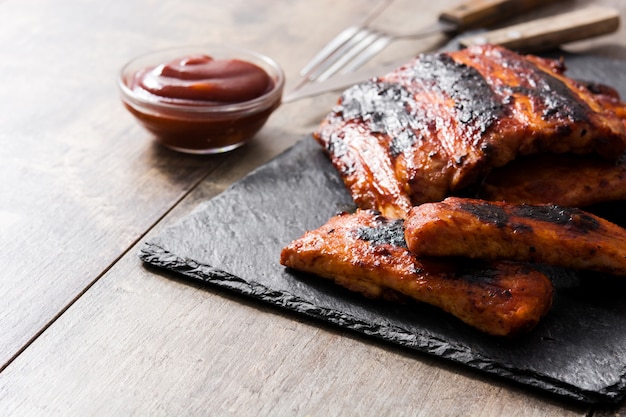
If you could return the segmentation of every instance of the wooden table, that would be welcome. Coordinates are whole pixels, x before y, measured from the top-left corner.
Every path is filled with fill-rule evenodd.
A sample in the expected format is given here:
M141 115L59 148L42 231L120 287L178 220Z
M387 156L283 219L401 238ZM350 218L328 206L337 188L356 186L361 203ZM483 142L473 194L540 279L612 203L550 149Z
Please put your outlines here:
M116 88L117 71L132 56L163 47L213 42L234 44L269 54L285 68L289 89L306 60L338 31L363 17L378 1L232 0L90 1L0 0L0 95L4 107L0 115L0 387L1 416L145 416L370 415L458 415L583 416L626 415L626 405L600 410L539 393L454 365L286 313L214 288L201 288L145 268L136 255L140 244L311 132L336 99L336 92L283 105L251 143L229 154L203 157L179 154L158 146L121 106ZM377 20L377 26L408 30L433 21L439 8L453 4L454 0L426 1L399 0ZM626 30L572 47L586 52L626 59ZM398 41L373 62L383 62L431 49L442 39L432 38L420 42ZM626 17L626 4L621 0L568 1L533 14L537 16L593 3L616 6Z

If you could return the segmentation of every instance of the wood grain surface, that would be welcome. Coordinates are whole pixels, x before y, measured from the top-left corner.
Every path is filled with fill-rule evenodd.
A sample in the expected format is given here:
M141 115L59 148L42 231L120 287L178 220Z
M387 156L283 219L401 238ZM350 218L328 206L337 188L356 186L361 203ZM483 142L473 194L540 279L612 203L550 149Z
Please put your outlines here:
M2 416L47 416L342 415L443 415L596 416L626 415L626 406L591 409L493 379L423 356L344 332L215 290L197 287L143 267L136 255L138 243L168 226L313 130L336 99L335 92L281 106L251 144L226 155L202 157L182 155L159 147L123 109L116 90L116 74L125 61L141 53L170 46L227 42L269 54L285 68L289 88L297 79L297 71L331 37L366 14L377 1L233 0L93 1L5 0L0 2L0 89L4 111L0 112L0 264L0 408ZM452 0L435 2L398 0L375 22L377 26L409 31L433 20L441 8L455 4ZM570 46L573 50L626 59L626 31L622 27L616 34ZM371 65L429 50L442 41L436 37L418 42L398 41L386 49ZM621 0L567 0L530 14L535 17L592 4L614 6L626 16L626 3Z

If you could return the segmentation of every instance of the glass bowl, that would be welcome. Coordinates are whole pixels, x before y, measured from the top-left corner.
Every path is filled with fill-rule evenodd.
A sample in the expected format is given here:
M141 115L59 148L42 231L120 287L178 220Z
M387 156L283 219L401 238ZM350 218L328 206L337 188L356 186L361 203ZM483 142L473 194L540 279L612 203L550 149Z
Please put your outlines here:
M273 111L280 105L285 81L284 73L278 64L270 58L261 54L237 47L215 45L175 48L148 53L132 60L123 66L119 74L118 85L122 100L125 106L145 128L153 134L156 141L167 147L180 152L199 154L208 154L226 152L241 146L251 139L263 126ZM271 81L267 90L258 97L239 102L207 101L195 99L169 99L136 87L137 74L179 58L199 55L207 55L217 60L239 60L251 63L262 69L269 77Z

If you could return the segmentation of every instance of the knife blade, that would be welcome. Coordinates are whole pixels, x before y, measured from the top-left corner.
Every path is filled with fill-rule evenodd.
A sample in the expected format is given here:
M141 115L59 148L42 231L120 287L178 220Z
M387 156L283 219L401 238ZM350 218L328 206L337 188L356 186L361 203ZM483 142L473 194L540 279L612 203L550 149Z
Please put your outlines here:
M537 52L556 47L563 44L615 32L618 28L620 23L620 15L618 11L611 8L598 6L593 6L511 26L497 30L476 32L458 37L447 44L442 50L452 50L472 45L489 43L496 44L526 52ZM407 63L411 58L406 58L384 65L360 70L350 73L336 75L324 81L308 83L284 96L282 102L287 103L301 99L345 88L358 83L390 72Z

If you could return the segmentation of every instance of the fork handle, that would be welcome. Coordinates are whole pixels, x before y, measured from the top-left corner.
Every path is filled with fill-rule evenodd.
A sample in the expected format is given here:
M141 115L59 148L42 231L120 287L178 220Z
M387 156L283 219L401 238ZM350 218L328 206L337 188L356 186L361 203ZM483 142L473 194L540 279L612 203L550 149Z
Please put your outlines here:
M512 26L459 39L460 46L465 47L484 43L496 44L522 52L530 51L535 52L552 49L562 44L607 34L614 32L618 29L620 22L620 14L616 9L598 6L589 6L589 7Z
M483 26L488 26L504 19L512 18L538 7L561 0L466 0L451 8L443 11L440 15L440 19L444 21L453 23L456 27L456 31Z

